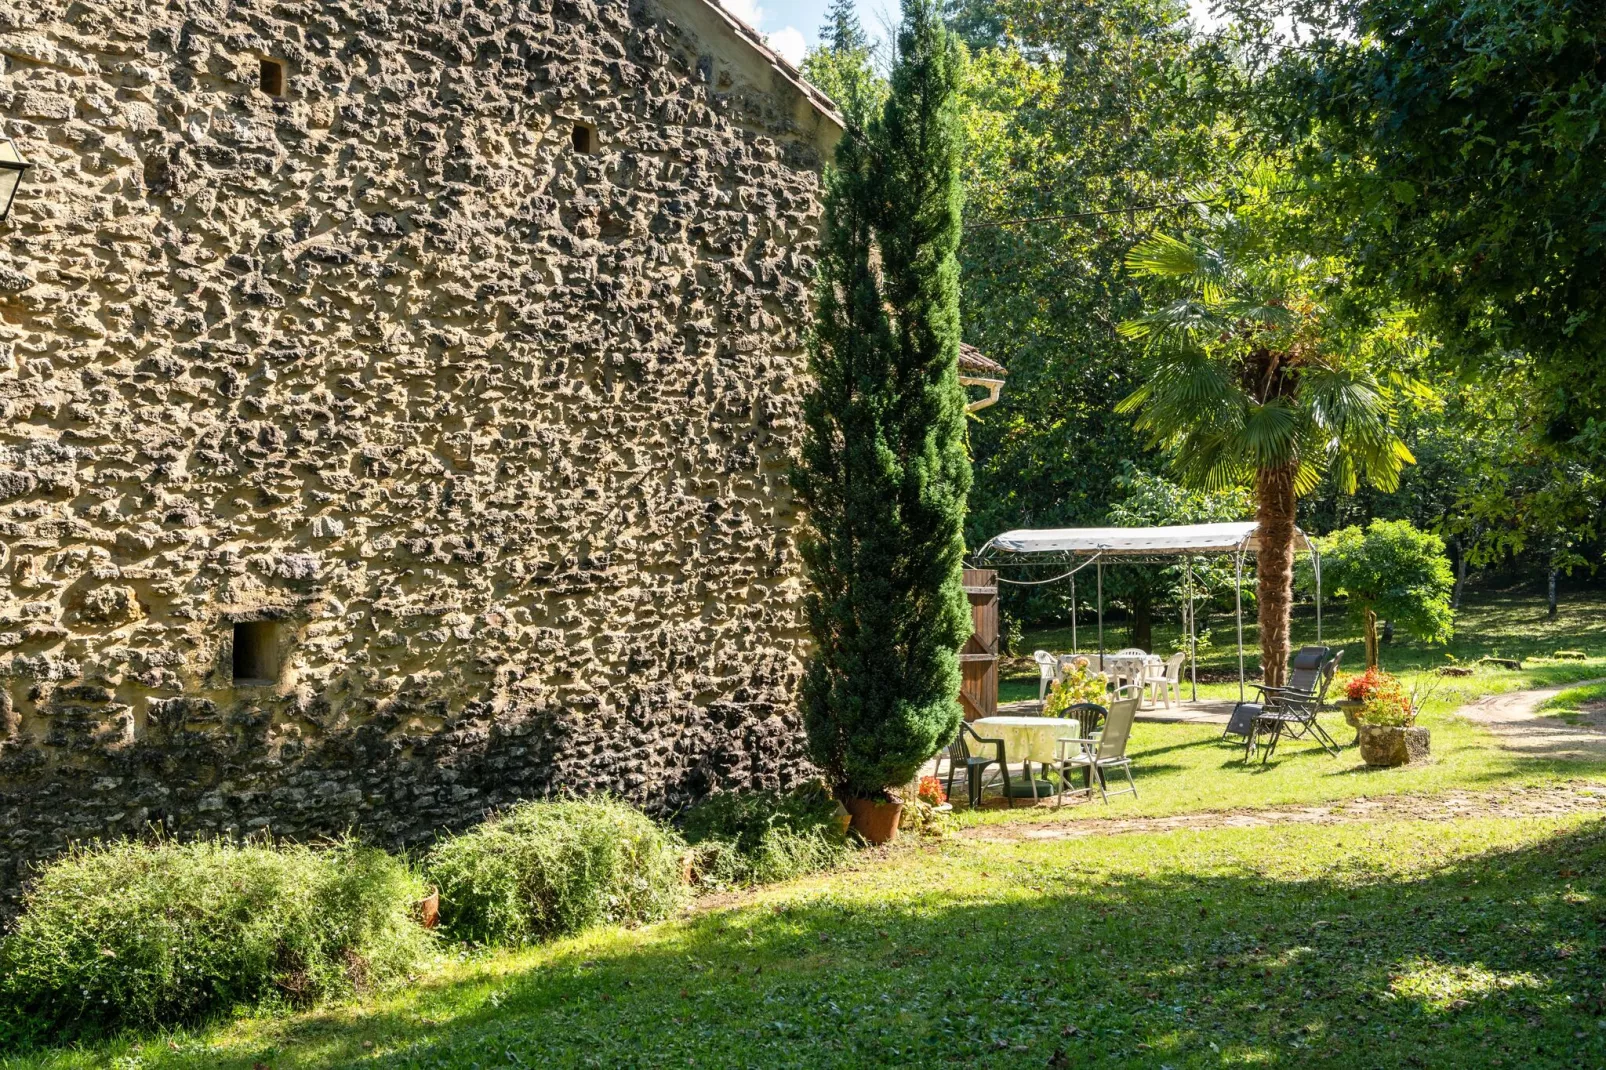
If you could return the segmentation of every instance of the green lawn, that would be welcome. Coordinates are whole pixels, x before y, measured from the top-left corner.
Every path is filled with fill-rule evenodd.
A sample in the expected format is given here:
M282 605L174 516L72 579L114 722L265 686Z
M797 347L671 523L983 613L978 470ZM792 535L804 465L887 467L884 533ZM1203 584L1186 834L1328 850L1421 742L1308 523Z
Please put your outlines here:
M639 931L603 930L534 950L453 961L408 991L296 1017L249 1019L206 1032L6 1063L5 1067L374 1068L605 1067L795 1067L895 1065L1216 1067L1584 1066L1606 1061L1606 837L1595 819L1378 823L1304 828L1223 829L1020 845L954 840L894 852L833 876L770 889L731 906Z
M0 1070L63 1068L469 1068L558 1066L843 1067L898 1065L1217 1067L1606 1066L1606 836L1597 817L1500 818L1202 829L1000 843L967 836L967 825L1056 819L1050 808L960 813L950 836L860 855L850 869L721 901L645 931L601 930L537 949L446 955L406 990L294 1015L259 1014L201 1029L0 1060ZM1284 743L1271 764L1246 766L1213 726L1138 724L1131 742L1140 796L1065 808L1064 818L1127 817L1463 788L1503 788L1606 776L1602 763L1537 761L1500 750L1487 732L1452 715L1461 702L1491 692L1606 676L1606 636L1597 623L1518 642L1511 630L1534 627L1541 604L1482 599L1463 614L1463 658L1485 645L1529 660L1522 672L1490 669L1443 681L1422 720L1433 732L1434 763L1391 770L1364 769L1338 716L1326 722L1345 747L1337 759L1302 741ZM1384 652L1394 669L1418 671L1445 660L1404 640ZM1535 660L1535 651L1584 650L1587 661Z
M1484 656L1520 659L1533 670L1515 678L1522 687L1585 678L1566 668L1582 664L1552 658L1558 650L1583 651L1597 670L1606 663L1606 591L1586 590L1568 593L1561 603L1556 621L1548 621L1543 599L1531 593L1469 591L1462 610L1456 616L1456 635L1448 645L1427 646L1402 633L1379 650L1382 667L1400 673L1431 669L1454 662L1471 663ZM1212 632L1212 645L1200 653L1200 673L1230 679L1231 683L1201 684L1200 697L1237 696L1237 652L1232 617L1218 614L1199 622ZM1363 668L1364 647L1360 630L1348 618L1340 605L1333 605L1324 614L1323 642L1346 648L1344 668L1355 672ZM1029 662L1016 660L999 688L1001 702L1037 697L1036 669ZM1028 630L1022 648L1025 655L1038 648L1059 652L1072 650L1069 624ZM1293 619L1293 641L1296 646L1317 641L1313 608L1303 605ZM1245 619L1246 672L1250 681L1258 678L1258 631L1251 613ZM1155 624L1154 650L1163 653L1176 649L1182 629L1173 621ZM1111 652L1128 644L1125 629L1106 624L1105 647ZM1096 632L1084 626L1077 631L1082 651L1097 651Z
M1590 708L1598 708L1606 703L1606 682L1567 689L1550 698L1541 706L1541 712L1550 716L1559 716L1571 723L1580 723L1585 720Z

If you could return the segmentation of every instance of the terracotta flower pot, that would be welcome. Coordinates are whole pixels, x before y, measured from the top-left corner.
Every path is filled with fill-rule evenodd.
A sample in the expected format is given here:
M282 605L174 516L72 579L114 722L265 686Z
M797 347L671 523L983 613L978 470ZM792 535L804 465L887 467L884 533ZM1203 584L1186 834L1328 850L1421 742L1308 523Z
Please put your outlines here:
M843 801L851 816L851 828L859 833L869 843L877 845L887 843L896 837L903 806L901 802L891 802L856 798Z
M439 914L440 898L438 889L432 891L429 895L415 903L414 908L416 918L425 929L434 929L439 924Z
M1370 725L1359 725L1359 743L1362 758L1369 767L1390 767L1427 761L1429 755L1430 733L1427 728Z

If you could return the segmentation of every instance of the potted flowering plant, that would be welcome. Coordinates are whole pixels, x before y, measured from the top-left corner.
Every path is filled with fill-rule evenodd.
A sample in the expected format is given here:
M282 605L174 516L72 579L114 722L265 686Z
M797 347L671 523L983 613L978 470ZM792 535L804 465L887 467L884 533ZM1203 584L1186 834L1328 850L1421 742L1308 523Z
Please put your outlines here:
M1345 697L1333 704L1344 713L1347 723L1358 730L1360 725L1360 714L1368 699L1376 695L1380 688L1397 686L1395 676L1376 667L1370 667L1362 674L1349 678L1345 683Z
M1413 688L1408 694L1396 678L1390 677L1380 681L1365 699L1358 715L1358 740L1363 760L1371 767L1389 767L1424 761L1428 758L1430 743L1430 730L1416 725L1417 717L1428 696Z
M1087 657L1077 657L1052 688L1043 706L1042 715L1046 717L1061 717L1070 707L1083 702L1103 703L1106 696L1108 680L1106 674L1091 672Z

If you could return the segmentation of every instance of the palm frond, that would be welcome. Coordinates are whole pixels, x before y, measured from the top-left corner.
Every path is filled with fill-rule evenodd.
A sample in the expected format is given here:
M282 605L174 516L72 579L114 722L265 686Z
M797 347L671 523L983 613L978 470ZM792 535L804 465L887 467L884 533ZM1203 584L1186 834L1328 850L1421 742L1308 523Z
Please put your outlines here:
M1296 408L1279 397L1262 404L1249 406L1243 425L1244 452L1257 468L1277 468L1294 462L1300 459L1301 415Z

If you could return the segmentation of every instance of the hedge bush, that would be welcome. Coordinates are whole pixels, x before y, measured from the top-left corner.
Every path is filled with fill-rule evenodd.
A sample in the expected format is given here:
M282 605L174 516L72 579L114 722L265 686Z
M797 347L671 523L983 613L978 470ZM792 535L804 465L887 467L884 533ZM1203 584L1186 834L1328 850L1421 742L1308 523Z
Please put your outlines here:
M0 941L0 1042L12 1045L47 1036L71 1036L120 1028L192 1021L240 1005L303 1004L387 982L407 973L428 949L432 938L411 916L423 884L398 858L349 842L322 848L220 842L122 842L73 850L38 872L25 891L24 909L11 934Z
M696 850L696 868L700 883L709 886L758 884L791 879L825 869L844 861L849 851L837 820L837 803L821 783L785 793L766 791L719 794L688 808L682 819L685 838Z
M456 939L481 943L528 943L607 923L639 924L666 918L683 900L682 859L684 846L679 838L627 804L610 798L584 801L527 802L463 834L441 841L426 858L425 875L441 892L441 926Z

